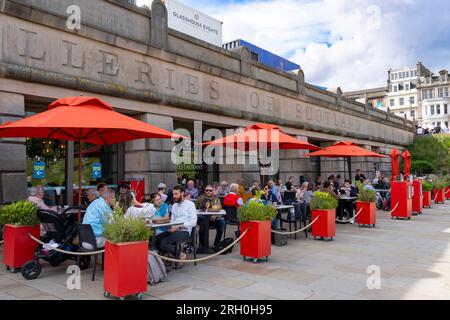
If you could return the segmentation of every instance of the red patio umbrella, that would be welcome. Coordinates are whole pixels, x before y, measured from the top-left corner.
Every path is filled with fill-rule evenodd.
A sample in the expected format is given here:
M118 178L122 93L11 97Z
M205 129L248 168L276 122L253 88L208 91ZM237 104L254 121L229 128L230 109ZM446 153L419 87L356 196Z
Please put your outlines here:
M265 146L270 149L288 149L318 150L322 149L314 145L285 134L278 126L264 123L258 123L247 127L246 127L243 133L238 133L219 139L203 143L203 145L220 146L229 147L246 151L255 150L262 146Z
M349 174L351 180L351 157L374 157L381 158L386 156L371 151L364 148L360 147L353 142L349 141L342 141L338 142L331 146L318 151L307 154L306 156L322 156L330 158L348 158Z
M402 155L401 155L404 160L404 174L405 178L410 176L411 162L411 155L409 151L407 150L405 150Z
M135 119L114 111L111 105L95 97L77 96L79 97L68 97L59 99L50 104L47 111L13 122L6 123L0 127L0 137L19 137L52 139L76 141L79 146L78 205L81 206L81 196L82 142L99 145L118 143L136 139L151 138L172 138L177 139L185 137ZM80 221L80 211L78 218Z
M269 150L278 149L286 150L287 149L312 150L320 150L320 148L314 145L285 134L278 126L270 124L260 123L256 123L245 128L244 132L235 134L211 141L202 144L208 146L220 146L232 148L244 151L251 151L265 149ZM262 165L259 163L260 169ZM262 182L261 175L260 178Z
M399 161L398 156L399 158L400 154L398 150L394 148L390 154L391 160L391 165L392 171L391 182L395 180L398 175L399 177Z

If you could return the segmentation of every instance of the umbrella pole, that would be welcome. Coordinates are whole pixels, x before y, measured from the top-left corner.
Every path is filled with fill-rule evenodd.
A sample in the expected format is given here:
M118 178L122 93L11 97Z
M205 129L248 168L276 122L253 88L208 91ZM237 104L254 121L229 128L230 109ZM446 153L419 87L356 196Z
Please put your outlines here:
M348 163L349 179L351 182L352 180L352 175L351 177L352 172L351 167L351 157L348 157L347 159Z
M82 222L81 221L81 199L82 185L81 187L82 179L82 141L80 138L79 143L79 163L78 182L78 223Z

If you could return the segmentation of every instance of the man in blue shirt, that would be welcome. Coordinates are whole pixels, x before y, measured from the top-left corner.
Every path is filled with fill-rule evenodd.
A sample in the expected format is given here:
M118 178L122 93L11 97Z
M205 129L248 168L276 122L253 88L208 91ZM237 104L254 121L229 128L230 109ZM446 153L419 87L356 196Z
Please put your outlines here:
M103 225L112 214L111 206L113 205L114 199L114 191L110 189L100 191L100 197L92 202L88 207L84 216L82 224L91 224L95 236L98 248L103 248L105 244L105 239L103 236L104 229Z

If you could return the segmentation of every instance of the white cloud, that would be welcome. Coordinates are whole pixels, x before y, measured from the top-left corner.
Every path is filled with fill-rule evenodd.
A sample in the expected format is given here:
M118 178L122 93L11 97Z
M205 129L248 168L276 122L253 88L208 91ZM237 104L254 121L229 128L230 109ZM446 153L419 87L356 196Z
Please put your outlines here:
M200 1L192 1L186 0L185 3L207 13L224 22L223 27L224 42L240 38L287 58L301 65L305 72L306 80L311 83L331 87L339 86L345 91L385 85L389 67L414 66L418 60L434 71L449 68L450 54L448 39L450 39L450 10L446 0L341 0L277 0L267 1L261 0L240 2Z

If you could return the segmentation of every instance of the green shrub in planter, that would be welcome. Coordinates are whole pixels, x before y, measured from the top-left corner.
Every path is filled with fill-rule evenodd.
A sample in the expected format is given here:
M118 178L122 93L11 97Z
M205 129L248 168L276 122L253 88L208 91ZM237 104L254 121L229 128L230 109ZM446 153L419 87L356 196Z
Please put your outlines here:
M271 205L265 205L261 199L261 193L258 193L255 198L251 199L243 206L239 207L237 215L240 222L257 221L271 221L277 216L277 211L275 207Z
M370 189L365 188L361 188L358 195L358 201L369 203L370 202L376 202L377 198L376 192Z
M438 179L434 181L433 184L434 189L438 190L438 191L443 189L446 188L447 184L445 180L441 179Z
M153 233L151 229L146 226L146 222L144 219L131 217L125 218L122 209L116 208L113 212L112 216L104 225L104 237L111 242L116 243L121 243L139 241L144 241L148 240Z
M433 184L425 180L422 180L421 182L422 186L422 190L425 191L432 191L433 189Z
M34 226L40 223L36 215L37 211L37 208L35 204L31 202L26 200L22 200L3 207L3 208L0 212L0 224L9 224L17 226Z
M338 205L338 200L332 197L329 193L316 191L310 205L312 210L321 210L336 209Z

